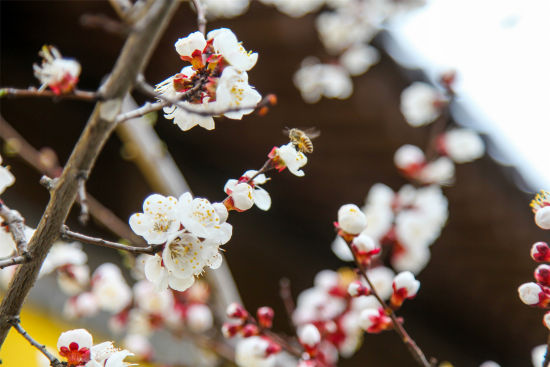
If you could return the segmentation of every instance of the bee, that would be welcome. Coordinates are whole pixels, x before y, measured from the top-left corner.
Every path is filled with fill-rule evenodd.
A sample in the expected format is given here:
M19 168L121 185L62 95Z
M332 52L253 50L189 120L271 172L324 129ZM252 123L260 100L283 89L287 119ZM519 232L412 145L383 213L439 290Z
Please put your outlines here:
M294 145L297 150L304 153L313 153L313 145L311 140L319 136L321 132L315 128L306 129L305 131L295 128L285 128L283 133L287 134L290 140Z

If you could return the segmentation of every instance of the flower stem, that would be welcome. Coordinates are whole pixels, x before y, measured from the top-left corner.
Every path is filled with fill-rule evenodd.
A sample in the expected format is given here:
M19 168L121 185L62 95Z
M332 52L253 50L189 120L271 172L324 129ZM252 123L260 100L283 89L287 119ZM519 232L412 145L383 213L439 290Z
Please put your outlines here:
M49 359L51 367L61 367L65 365L61 362L46 349L45 345L40 344L35 340L24 330L20 324L20 320L19 317L13 317L9 322L13 328L23 336L30 344L36 348Z

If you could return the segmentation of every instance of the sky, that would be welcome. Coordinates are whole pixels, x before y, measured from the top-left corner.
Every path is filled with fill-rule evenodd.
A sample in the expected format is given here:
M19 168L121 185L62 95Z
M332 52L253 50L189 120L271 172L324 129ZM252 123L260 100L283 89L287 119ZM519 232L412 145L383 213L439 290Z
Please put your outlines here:
M490 154L499 162L516 166L534 189L550 189L550 0L431 0L426 6L396 19L388 26L397 43L397 47L389 50L393 57L404 66L421 67L434 82L440 73L451 69L458 70L457 91L461 103L478 121L463 120L459 122L479 129L495 139L500 147L500 153L490 149Z

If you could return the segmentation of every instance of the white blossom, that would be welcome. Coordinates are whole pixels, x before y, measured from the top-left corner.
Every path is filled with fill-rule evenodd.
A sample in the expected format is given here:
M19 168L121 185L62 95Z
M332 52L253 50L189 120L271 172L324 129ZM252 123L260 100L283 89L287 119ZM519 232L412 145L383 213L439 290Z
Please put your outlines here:
M49 46L44 46L39 54L43 59L41 66L35 64L33 65L34 73L41 83L41 90L49 86L55 94L69 93L77 83L81 70L80 64L76 61L71 59L63 58L60 53L55 47Z
M429 84L421 82L414 82L401 93L401 111L407 121L411 126L416 127L428 124L434 121L440 114L440 108L438 107L438 103L442 98L439 92Z
M150 244L162 244L172 235L179 230L180 224L177 214L176 207L178 203L177 199L171 196L167 197L157 194L152 194L145 199L143 205L143 213L136 213L131 216L129 220L130 226L135 233L141 236Z
M382 299L388 299L393 292L392 285L394 276L394 272L390 269L384 266L377 266L379 267L372 268L367 271L367 274L376 291Z
M407 293L407 297L411 297L417 294L420 286L420 281L416 280L413 274L409 271L405 271L400 273L394 278L393 283L395 290L398 290L402 288L406 289Z
M292 17L301 17L308 13L313 12L319 9L323 4L324 0L302 0L298 1L294 0L259 0L263 3L269 5L274 5L281 12Z
M253 112L255 107L262 99L261 95L252 87L248 83L248 74L244 71L239 71L236 67L229 66L224 68L216 89L216 101L218 108L225 109L237 108L240 110L223 113L225 116L231 119L242 119L243 115L249 114ZM242 109L242 108L251 106L251 108Z
M376 48L363 44L356 44L345 51L340 57L340 62L348 71L353 76L357 76L366 72L372 66L380 60L380 55Z
M186 324L190 330L196 333L202 333L212 328L213 326L213 316L211 311L209 307L203 304L194 304L189 307L187 311Z
M215 208L206 198L193 198L191 194L188 192L181 195L177 204L177 214L179 220L186 230L195 236L212 240L219 244L225 244L231 238L232 232L232 226L228 223L222 221Z
M538 304L540 300L538 295L544 292L542 288L536 283L531 282L529 283L525 283L521 285L518 289L519 299L520 297L521 301L528 305L534 305Z
M93 341L92 335L86 329L75 329L64 332L58 337L57 348L61 356L66 358L69 365L81 365L85 364L90 360Z
M303 60L301 67L294 75L293 80L295 85L300 91L303 99L308 103L315 103L319 101L322 96L329 98L345 99L349 97L353 91L353 84L349 74L346 69L338 65L322 64L312 58Z
M1 166L0 167L0 195L4 192L7 187L11 186L15 182L15 178L14 176L7 167ZM0 155L0 164L2 164L2 158Z
M154 284L146 280L143 280L136 283L133 287L134 299L138 307L148 313L153 314L160 315L171 312L174 302L173 294L167 290L159 290L155 288Z
M197 50L202 52L206 46L206 41L203 34L197 31L190 34L186 37L178 39L178 40L175 44L175 48L177 52L180 56L187 57L192 57L193 52Z
M247 52L232 31L226 28L214 29L207 34L207 40L213 39L213 45L215 52L223 56L231 66L240 71L248 71L253 68L257 61L258 57L258 53Z
M269 346L269 342L258 336L252 336L239 341L236 346L235 353L235 362L240 367L271 367L275 366L275 356L271 355L267 356L266 353Z
M98 304L101 309L114 313L122 311L125 307L129 305L132 299L132 293L129 287L126 283L119 269L115 264L105 263L98 267L92 276L92 292L96 298Z
M246 12L248 8L249 4L249 0L201 0L206 8L206 12L208 17L224 18L232 18L240 15Z
M427 164L423 167L419 174L419 179L426 183L433 183L441 185L446 185L451 184L454 180L455 171L455 167L453 161L446 157L440 157L434 161Z
M546 206L537 210L535 214L535 222L539 227L543 229L548 230L550 229L550 206Z
M238 209L243 210L249 209L250 201L262 210L268 210L271 205L271 199L269 193L258 185L264 184L267 180L266 176L264 174L260 174L251 181L253 182L244 183L247 187L236 190L238 186L244 184L234 179L229 179L224 187L224 191L234 199L234 204ZM256 175L257 171L253 170L248 170L242 175L241 179L245 178L248 180ZM238 199L242 199L244 203L237 203ZM252 184L253 188L248 184ZM250 190L250 198L248 195ZM241 197L243 193L245 196ZM238 192L239 196L236 196Z
M90 292L84 292L71 298L66 301L63 312L66 318L73 319L84 317L89 317L95 315L99 310L99 306L94 295Z
M406 144L397 149L394 155L394 162L397 168L404 170L408 170L416 168L420 168L425 162L425 156L423 151L418 147L410 144Z
M87 255L84 253L80 244L76 242L69 243L62 241L56 241L52 246L40 269L40 276L49 274L58 268L67 265L78 265L76 266L84 265L87 261ZM31 237L26 232L27 238Z
M280 170L286 168L293 174L299 177L305 176L304 170L299 169L307 164L307 157L301 152L297 150L292 142L274 149L276 155L271 159L276 159L280 160L282 164L278 167Z
M298 329L297 333L300 343L312 347L320 343L321 337L319 330L312 324L308 324Z
M90 271L88 265L66 265L60 272L59 270L57 280L60 288L65 294L70 295L75 295L83 291L89 283L90 279Z
M347 233L355 235L360 233L366 228L367 224L366 216L364 214L356 205L352 204L347 204L340 207L338 211L338 223L341 229Z
M123 360L127 357L134 354L126 350L120 350L115 347L112 342L103 342L92 347L92 360L86 364L86 367L123 367L131 365Z
M532 349L531 354L532 361L533 367L543 367L544 358L548 348L546 344L542 344Z
M451 159L457 163L466 163L478 159L483 156L485 150L483 141L477 133L472 130L466 129L452 129L444 134L442 138L445 152Z

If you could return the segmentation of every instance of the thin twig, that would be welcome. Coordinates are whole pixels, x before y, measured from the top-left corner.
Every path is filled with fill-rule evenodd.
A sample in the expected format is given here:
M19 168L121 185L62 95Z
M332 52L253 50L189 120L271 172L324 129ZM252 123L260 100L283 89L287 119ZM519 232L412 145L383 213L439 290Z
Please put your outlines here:
M147 102L144 105L134 110L123 113L117 116L116 122L119 123L132 119L136 118L141 117L149 113L160 110L164 107L170 104L166 102L157 102L153 103Z
M137 82L137 87L143 92L152 97L162 100L178 107L190 113L202 116L216 116L231 112L237 112L247 110L256 110L271 104L271 95L268 95L255 105L225 108L223 109L212 109L196 108L192 107L192 104L186 104L182 102L185 99L181 98L179 99L173 98L157 93L153 87L140 78Z
M290 280L287 278L281 278L279 282L279 294L284 306L289 320L289 324L291 328L295 331L294 325L292 321L292 317L295 309L295 305L294 301L292 297L291 286Z
M260 333L268 337L281 346L285 350L292 355L296 356L297 358L301 358L303 351L298 347L294 346L291 342L286 339L286 337L272 331L273 330L263 328L259 325L255 318L249 314L248 317L248 322L258 326Z
M191 0L195 8L195 10L197 14L197 21L198 29L202 34L206 35L206 26L207 22L206 17L204 5L202 4L201 0Z
M29 343L40 351L44 355L49 359L51 367L62 367L65 365L60 361L53 355L47 350L45 345L39 343L35 340L25 331L20 324L20 320L19 317L12 317L9 322L13 328L17 330Z
M52 91L48 90L40 90L33 87L26 89L8 88L10 87L0 89L0 98L5 97L43 97L57 99L70 99L90 101L94 102L100 99L100 97L96 92L87 91L75 90L69 93L58 95Z
M18 211L8 208L4 203L0 201L0 217L2 217L4 221L4 225L6 225L16 245L18 255L25 257L30 257L27 246L28 242L25 233L24 219Z
M80 18L80 24L85 27L90 28L94 28L103 30L106 32L120 36L125 36L131 31L131 27L119 21L113 19L103 14L83 14Z
M150 245L145 247L139 246L132 246L106 240L99 238L92 237L82 234L74 232L69 230L67 226L63 226L61 230L61 234L65 239L78 241L84 243L110 248L118 250L125 251L129 252L133 254L146 254L153 255L163 250L163 245Z
M26 256L14 256L12 257L8 257L10 258L0 260L0 269L2 269L9 266L20 264L30 261L30 257Z
M346 240L346 238L342 237L345 241L353 255L355 262L364 278L369 285L371 293L377 300L383 308L385 313L390 317L395 330L407 348L418 364L424 367L429 367L432 365L428 361L423 352L405 330L401 322L397 318L393 309L387 305L385 301L380 296L368 276L366 267L361 264L351 246L351 241Z

